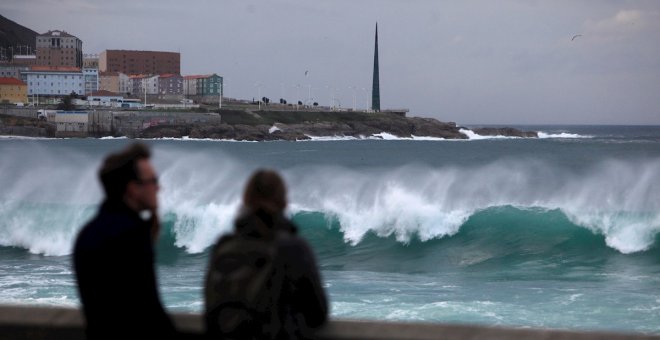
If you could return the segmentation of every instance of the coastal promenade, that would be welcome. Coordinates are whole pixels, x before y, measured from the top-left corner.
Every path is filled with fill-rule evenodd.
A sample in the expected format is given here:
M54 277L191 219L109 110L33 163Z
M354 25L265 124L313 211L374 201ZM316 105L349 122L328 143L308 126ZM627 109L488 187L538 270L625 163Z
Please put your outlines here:
M368 321L332 320L317 333L317 338L323 340L367 339L380 340L409 339L413 340L444 339L448 340L471 339L497 340L504 339L586 340L627 340L660 339L660 335L654 335L596 332L581 332L543 329L501 328L470 325L435 324ZM78 309L16 306L0 306L0 339L30 340L63 339L76 340L85 338L81 314ZM200 314L173 314L173 318L179 330L193 334L203 334L203 321Z

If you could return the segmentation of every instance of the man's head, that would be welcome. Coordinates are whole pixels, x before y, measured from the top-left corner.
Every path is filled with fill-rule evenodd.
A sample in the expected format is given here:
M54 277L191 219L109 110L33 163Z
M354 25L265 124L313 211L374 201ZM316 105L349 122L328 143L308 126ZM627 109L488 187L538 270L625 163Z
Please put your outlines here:
M149 161L151 154L149 150L145 145L138 143L134 143L119 152L110 155L105 159L99 172L99 176L103 186L107 199L113 201L123 201L131 208L136 211L149 210L156 210L158 205L157 198L157 193L159 188L158 181L155 171Z
M243 202L245 206L254 210L262 209L272 213L277 213L281 212L285 209L287 204L286 195L286 188L283 180L275 171L269 170L257 170L251 177L247 183L243 198Z

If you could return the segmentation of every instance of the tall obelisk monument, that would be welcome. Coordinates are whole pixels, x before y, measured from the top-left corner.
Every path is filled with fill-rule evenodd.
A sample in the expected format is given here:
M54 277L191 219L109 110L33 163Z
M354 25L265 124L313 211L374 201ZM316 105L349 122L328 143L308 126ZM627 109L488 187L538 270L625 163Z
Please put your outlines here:
M380 111L380 100L379 79L379 75L378 52L378 37L377 24L376 22L375 41L374 63L373 70L372 97L371 109L376 112Z

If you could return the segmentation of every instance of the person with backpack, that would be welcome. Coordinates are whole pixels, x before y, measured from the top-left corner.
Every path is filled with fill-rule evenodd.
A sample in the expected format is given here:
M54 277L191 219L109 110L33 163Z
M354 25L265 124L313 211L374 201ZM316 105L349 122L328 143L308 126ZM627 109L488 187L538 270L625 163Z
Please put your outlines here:
M205 320L208 334L211 338L236 339L307 339L312 338L314 330L325 323L328 313L327 301L314 255L308 243L297 234L297 227L283 214L287 204L285 184L281 177L273 170L258 170L249 178L243 197L243 206L235 223L234 232L220 238L212 248L205 283Z

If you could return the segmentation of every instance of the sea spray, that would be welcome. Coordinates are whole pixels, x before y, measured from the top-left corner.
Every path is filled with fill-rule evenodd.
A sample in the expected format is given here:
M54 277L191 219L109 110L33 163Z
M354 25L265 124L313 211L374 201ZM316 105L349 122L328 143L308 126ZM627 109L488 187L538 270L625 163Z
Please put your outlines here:
M643 159L632 162L608 159L577 169L540 160L503 159L475 166L411 164L397 167L351 169L340 166L293 166L280 169L289 185L290 213L317 212L336 220L346 242L356 246L369 232L384 238L393 235L399 242L406 243L415 238L423 241L454 236L469 218L478 212L495 207L512 206L521 209L538 208L548 210L560 209L575 223L605 237L607 245L623 253L640 252L652 246L660 228L660 159ZM0 180L4 186L2 206L4 219L0 224L3 245L23 247L37 253L56 255L68 254L76 232L100 202L101 196L95 173L101 157L73 150L65 155L54 155L43 152L35 145L27 158L14 153L2 154L2 169L14 173L21 169L23 176L3 176ZM245 180L255 166L219 151L212 153L183 152L171 147L156 149L154 161L161 176L161 214L170 216L176 245L192 253L202 252L222 234L229 232L238 209ZM50 210L21 207L30 203L55 204ZM48 171L37 165L47 166Z

